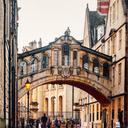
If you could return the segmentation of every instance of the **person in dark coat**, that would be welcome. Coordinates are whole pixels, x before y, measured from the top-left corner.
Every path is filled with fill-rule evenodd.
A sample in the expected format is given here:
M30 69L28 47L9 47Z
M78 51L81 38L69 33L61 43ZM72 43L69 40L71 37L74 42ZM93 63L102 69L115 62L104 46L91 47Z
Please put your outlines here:
M38 118L36 121L36 128L40 127L39 126L39 122L40 122Z
M21 121L21 128L24 128L25 124L24 126L24 118L22 118Z
M54 122L55 128L58 128L58 119L56 118Z
M44 113L45 114L41 117L41 121L42 123L41 128L46 128L47 118L46 114Z
M51 128L51 122L50 117L47 121L47 128Z
M60 128L61 124L61 121L56 118L54 124L55 124L55 128Z

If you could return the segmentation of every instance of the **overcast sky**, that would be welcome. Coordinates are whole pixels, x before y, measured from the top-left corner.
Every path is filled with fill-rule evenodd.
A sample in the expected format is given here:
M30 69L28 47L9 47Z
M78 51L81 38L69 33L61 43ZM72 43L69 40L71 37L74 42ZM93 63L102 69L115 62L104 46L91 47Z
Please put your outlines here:
M22 47L28 45L28 43L34 40L38 41L40 37L42 40L43 46L47 45L50 42L55 41L53 40L57 37L59 37L64 34L64 33L68 26L69 27L71 31L71 35L78 40L80 40L83 38L84 26L84 22L86 5L88 2L90 10L96 10L96 0L18 0L18 6L22 8L19 11L19 17L18 40L18 44L19 52L23 51L22 50Z

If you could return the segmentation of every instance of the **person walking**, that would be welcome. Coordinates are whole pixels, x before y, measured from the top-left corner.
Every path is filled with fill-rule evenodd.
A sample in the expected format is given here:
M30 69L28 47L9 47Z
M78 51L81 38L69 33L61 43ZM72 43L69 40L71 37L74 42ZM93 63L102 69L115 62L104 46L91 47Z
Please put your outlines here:
M36 121L36 128L39 128L39 122L40 122L38 118Z
M21 128L24 128L25 124L24 126L24 118L22 118L21 121Z
M58 119L56 117L54 124L55 124L55 128L59 128L58 125Z
M38 128L41 128L41 122L39 122Z
M47 119L45 112L44 114L41 118L41 123L42 121L41 128L48 128L46 127Z
M62 120L58 119L58 128L62 127L61 126L61 121Z
M51 122L50 118L48 118L47 123L47 128L51 128Z

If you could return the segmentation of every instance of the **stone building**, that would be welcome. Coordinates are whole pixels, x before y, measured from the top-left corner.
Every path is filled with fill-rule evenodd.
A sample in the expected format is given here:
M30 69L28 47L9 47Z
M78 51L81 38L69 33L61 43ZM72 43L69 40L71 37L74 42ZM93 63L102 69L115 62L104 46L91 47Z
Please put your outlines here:
M84 90L91 94L96 98L103 104L107 104L109 102L107 97L111 94L109 90L104 87L110 82L108 77L109 75L109 67L105 67L102 65L111 63L111 57L88 48L82 46L83 42L77 40L70 35L69 28L64 34L54 41L50 43L46 46L37 48L29 51L27 50L32 47L24 47L26 52L18 55L18 88L19 110L19 118L23 118L28 117L33 118L37 118L41 116L43 112L47 113L53 120L54 117L72 118L80 119L79 106L79 102L81 102L80 97L82 98L80 90L76 88L67 85L71 85L79 88ZM26 84L25 83L29 80L31 84L29 91L25 88ZM101 64L100 69L101 70L99 73L98 61L98 57ZM104 72L104 68L108 69ZM104 86L101 86L103 81Z
M78 102L79 93L80 93L79 89L76 88L69 85L63 84L47 84L38 87L30 91L30 118L34 118L35 119L40 118L45 112L51 119L55 119L55 117L57 117L65 120L66 119L70 119L74 117L76 117L77 119L81 116L80 115L79 111L75 112L73 112L74 108L73 109L73 104ZM43 54L43 58L47 63L46 65L41 65L45 67L47 67L48 66L50 61L53 61L51 60L50 59L48 63L47 57L46 55L49 55L50 53L45 54L45 57L42 52L42 51L37 54L36 55L35 59L33 61L31 54L22 59L24 60L19 59L18 63L19 67L18 69L19 77L19 84L22 83L22 79L24 76L25 73L26 75L31 72L32 69L34 73L37 67L39 71L41 64L36 64L42 61L42 56ZM24 95L19 101L19 118L23 118L27 119L27 95ZM29 45L30 46L25 46L23 49L24 52L29 52L29 53L34 50L37 52L41 45L41 39L38 43L38 48L37 46L37 42L35 41L30 42ZM54 65L58 64L55 62L61 60L56 60L57 53L53 54L56 55L54 58L56 58L54 61ZM30 64L33 62L33 67L28 66L26 63L26 62ZM23 53L24 54L23 52L21 55L21 57ZM33 46L34 43L34 48ZM62 76L65 77L67 76ZM24 85L19 85L22 86ZM21 83L20 81L21 79Z
M0 59L3 60L4 60L4 42L3 44L4 40L4 5L2 0L0 2ZM0 95L1 93L0 102L0 118L3 119L4 119L4 68L2 67L4 67L4 61L0 61L0 65L3 65L3 66L0 66Z
M0 127L5 127L2 125L6 125L6 127L13 128L16 126L17 120L16 114L17 112L17 101L16 96L17 94L16 87L17 79L16 81L17 67L17 24L18 16L17 11L18 13L17 1L15 0L8 1L4 0L0 0Z
M128 23L127 19L128 5L127 0L110 0L107 17L96 11L90 12L87 6L85 18L84 34L83 41L79 41L74 39L70 34L69 28L65 33L65 34L49 44L49 45L31 50L29 46L30 51L29 52L26 46L24 49L25 53L19 54L18 59L18 69L19 73L18 80L19 96L18 94L19 102L19 116L24 118L26 114L26 110L27 100L25 86L24 86L27 79L29 79L32 83L30 90L30 108L32 111L29 116L35 118L40 117L41 111L48 113L51 117L63 115L62 110L65 112L64 105L70 110L81 110L80 115L82 124L82 128L93 127L105 127L115 127L117 123L124 127L128 126L128 80L126 79L128 75L127 66L127 41L128 43L127 34L127 27ZM77 90L77 94L75 98L74 105L72 104L73 108L66 106L66 99L69 105L72 101L65 97L71 96L71 87L68 91L69 95L67 93L62 97L64 93L66 93L65 88L69 87L65 84L70 84L80 88L84 90L84 91ZM32 49L34 45L35 47L35 42L29 44L32 44ZM44 101L40 102L42 99L42 96ZM104 97L104 96L106 96L107 102ZM71 49L69 50L69 44ZM71 66L70 70L68 66ZM44 83L46 84L41 87ZM92 97L94 95L95 99ZM74 117L74 112L72 117ZM88 93L83 92L87 91ZM66 68L62 66L66 66Z
M83 120L85 120L85 123L83 123L83 127L95 127L97 126L97 123L96 123L98 116L101 124L99 127L107 127L105 126L115 127L118 122L120 123L121 127L124 126L124 127L128 126L128 83L127 79L126 79L128 75L127 66L127 47L128 41L127 37L128 29L128 23L127 19L128 15L128 1L126 0L110 0L109 3L108 13L106 18L105 19L100 15L96 12L89 11L88 6L87 8L85 17L84 38L84 46L90 47L91 48L95 50L111 56L113 57L113 63L111 67L112 75L111 73L112 89L112 96L110 97L112 102L111 102L110 106L105 108L104 113L103 113L99 116L98 112L102 110L103 109L98 108L98 110L95 109L98 103L91 104L91 100L86 102L88 105L87 106L85 101L85 104L82 108L83 108L82 113L85 112L85 114L80 115L83 116ZM91 21L91 17L93 18L96 16L95 20ZM99 28L102 30L101 33L99 33ZM110 121L112 122L107 122L108 119L112 120ZM97 34L101 35L99 39ZM92 109L96 110L95 114ZM90 118L91 119L86 119L86 117Z

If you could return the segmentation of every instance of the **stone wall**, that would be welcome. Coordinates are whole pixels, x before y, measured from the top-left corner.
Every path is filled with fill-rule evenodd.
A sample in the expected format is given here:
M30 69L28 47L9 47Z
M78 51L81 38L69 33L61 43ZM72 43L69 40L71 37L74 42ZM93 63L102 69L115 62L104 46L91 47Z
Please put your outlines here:
M3 50L5 49L3 49L4 47L3 48L4 44L3 40L4 42L3 36L4 38L4 11L3 2L4 1L0 0L0 117L3 118L3 109L4 111L3 107L4 103L3 104L4 99L3 101L4 95L3 91L4 93L4 67L3 69L4 63L4 58L3 60L4 56Z

